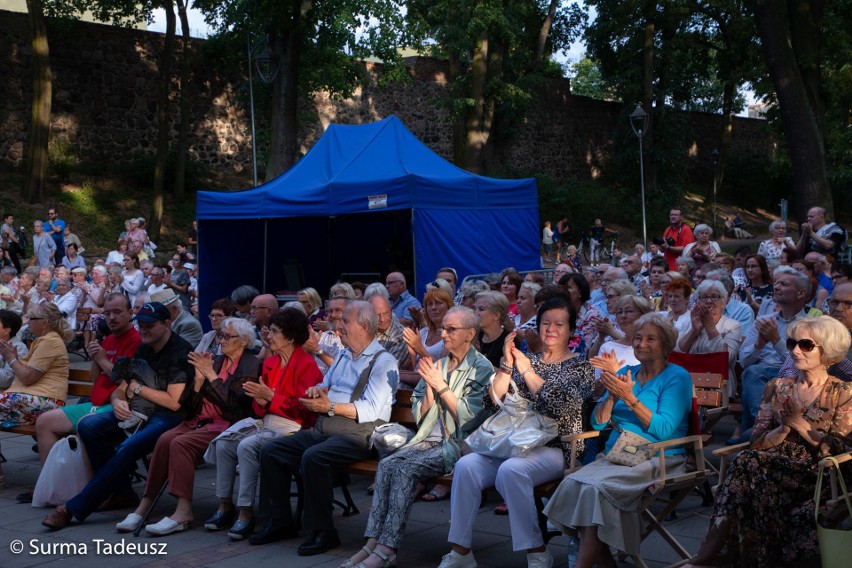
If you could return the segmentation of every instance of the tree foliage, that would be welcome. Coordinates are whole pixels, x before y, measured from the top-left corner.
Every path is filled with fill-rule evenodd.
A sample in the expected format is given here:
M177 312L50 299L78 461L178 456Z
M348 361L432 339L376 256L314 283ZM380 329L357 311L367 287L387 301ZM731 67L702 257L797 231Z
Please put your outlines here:
M310 96L320 90L329 91L333 96L348 97L362 78L363 65L358 59L372 55L384 61L386 70L384 81L396 79L404 74L398 48L403 42L404 34L400 4L395 0L199 0L194 5L204 12L209 23L217 29L215 40L245 46L247 34L254 40L267 35L272 58L271 136L266 178L275 177L290 167L297 159L298 96Z
M576 3L552 1L484 0L467 1L451 0L410 0L407 4L407 22L413 36L419 40L423 51L448 60L452 84L451 97L447 103L454 123L454 152L456 165L475 172L498 169L500 148L513 134L533 100L532 93L545 77L561 76L562 69L551 59L554 53L566 50L572 41L581 33L586 20L586 14Z

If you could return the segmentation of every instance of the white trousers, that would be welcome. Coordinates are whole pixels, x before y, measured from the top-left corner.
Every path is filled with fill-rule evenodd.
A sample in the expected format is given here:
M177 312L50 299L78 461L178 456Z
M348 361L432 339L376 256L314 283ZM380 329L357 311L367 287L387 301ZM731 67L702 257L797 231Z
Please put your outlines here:
M502 460L473 453L462 457L455 465L451 495L451 525L448 537L448 542L471 549L474 521L480 505L482 490L495 486L508 505L513 550L518 551L540 547L544 543L538 524L533 490L536 485L563 477L565 464L563 452L559 448L541 447L531 451L526 457Z

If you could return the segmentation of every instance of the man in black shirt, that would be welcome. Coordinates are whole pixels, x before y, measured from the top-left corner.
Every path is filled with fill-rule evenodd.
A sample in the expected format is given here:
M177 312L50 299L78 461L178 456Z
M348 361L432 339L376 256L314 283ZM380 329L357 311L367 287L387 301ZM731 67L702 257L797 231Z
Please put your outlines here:
M130 486L130 478L137 460L152 451L159 437L186 418L179 402L186 386L194 377L194 370L188 361L188 354L192 349L190 344L172 332L169 310L159 302L144 304L134 319L138 322L142 344L136 352L134 359L144 360L156 374L155 387L145 386L132 379L128 382L121 381L111 397L113 411L86 416L78 423L78 433L87 451L94 473L93 478L80 493L43 520L42 524L53 529L61 529L70 523L72 516L83 521L109 497L130 504L139 500ZM127 400L135 396L141 397L155 404L155 410L146 423L129 436L117 424L132 417Z

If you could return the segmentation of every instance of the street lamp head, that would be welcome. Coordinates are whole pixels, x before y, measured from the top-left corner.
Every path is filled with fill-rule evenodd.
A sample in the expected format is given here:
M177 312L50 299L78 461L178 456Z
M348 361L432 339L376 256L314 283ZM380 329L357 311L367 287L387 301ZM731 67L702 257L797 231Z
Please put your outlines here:
M631 127L638 138L643 138L647 130L649 115L644 110L641 105L637 105L634 111L631 113L630 118Z

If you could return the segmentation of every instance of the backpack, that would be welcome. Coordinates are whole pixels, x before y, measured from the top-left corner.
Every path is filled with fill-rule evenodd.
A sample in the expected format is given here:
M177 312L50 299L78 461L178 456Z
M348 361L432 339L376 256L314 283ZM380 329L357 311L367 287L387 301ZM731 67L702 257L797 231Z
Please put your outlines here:
M18 243L12 243L13 248L16 253L18 257L26 257L27 239L26 233L24 231L23 227L21 227L15 231L15 235L18 240Z

